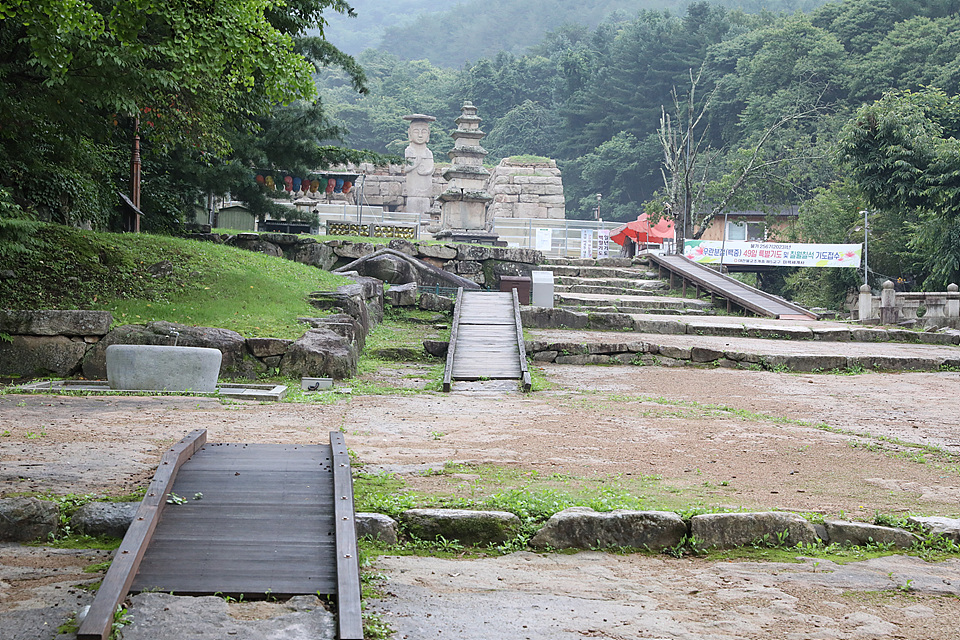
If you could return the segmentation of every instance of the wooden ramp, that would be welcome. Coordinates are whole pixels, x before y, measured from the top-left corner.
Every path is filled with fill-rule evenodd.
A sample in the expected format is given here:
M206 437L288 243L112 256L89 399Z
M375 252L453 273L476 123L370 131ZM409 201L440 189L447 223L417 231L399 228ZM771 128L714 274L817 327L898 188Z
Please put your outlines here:
M359 576L349 458L340 432L330 433L330 445L222 444L205 443L205 432L195 432L173 449L186 449L163 460L133 523L131 527L78 634L78 640L107 637L114 609L127 593L153 590L182 595L243 595L246 599L312 594L337 595L340 640L362 640Z
M519 380L524 390L529 391L531 385L530 376L527 366L517 294L515 289L508 292L465 291L461 288L458 293L444 376L443 391L450 391L453 381L500 380Z
M701 288L728 301L728 311L733 303L755 315L783 319L819 319L818 315L798 305L750 286L710 268L692 261L681 255L663 254L648 254L650 259L661 268L669 271L671 289L677 276L681 278L684 295L688 281L699 289Z

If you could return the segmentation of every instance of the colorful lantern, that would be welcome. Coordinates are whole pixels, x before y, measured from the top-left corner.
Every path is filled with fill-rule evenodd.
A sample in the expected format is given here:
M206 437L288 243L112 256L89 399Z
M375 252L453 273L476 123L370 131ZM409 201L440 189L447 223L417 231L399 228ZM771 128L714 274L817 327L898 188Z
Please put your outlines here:
M292 183L293 181L293 191L297 192L301 191L302 179L298 177L294 177Z
M354 184L350 181L344 181L343 188L343 193L347 194L348 193L349 193L353 185Z
M264 180L264 183L267 188L274 188L274 180L273 176L267 175Z
M289 192L293 190L293 178L290 176L285 176L284 178L285 190Z
M320 181L317 179L313 179L310 183L310 192L312 193L316 193L319 189L320 185Z
M336 185L334 191L336 193L342 193L343 190L344 180L343 178L339 178L337 179L336 180Z
M327 181L327 185L325 190L328 194L333 192L336 185L336 179L330 177Z
M263 186L265 183L265 179L263 175L257 174L255 178L256 181L258 185Z

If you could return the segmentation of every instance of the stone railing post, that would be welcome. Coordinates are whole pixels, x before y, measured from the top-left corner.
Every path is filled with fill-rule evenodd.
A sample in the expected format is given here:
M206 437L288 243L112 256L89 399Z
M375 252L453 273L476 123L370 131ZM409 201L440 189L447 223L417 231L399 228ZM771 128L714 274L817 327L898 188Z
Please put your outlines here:
M871 320L873 313L873 301L872 290L868 284L862 284L859 290L858 309L858 316L859 322L863 323Z
M960 289L957 284L953 283L947 286L948 295L945 307L945 317L960 317L960 293L958 293L958 289Z
M887 280L882 284L880 308L880 323L883 325L897 324L899 315L896 305L896 294L893 281Z

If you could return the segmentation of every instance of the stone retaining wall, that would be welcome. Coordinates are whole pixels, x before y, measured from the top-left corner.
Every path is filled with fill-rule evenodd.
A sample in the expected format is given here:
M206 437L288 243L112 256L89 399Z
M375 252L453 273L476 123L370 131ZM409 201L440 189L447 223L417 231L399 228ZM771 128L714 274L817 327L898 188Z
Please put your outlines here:
M694 365L757 370L783 370L801 372L813 372L852 369L861 369L892 371L935 371L948 368L960 368L960 352L955 358L937 357L924 358L911 356L854 356L811 354L764 354L731 350L727 351L703 347L681 347L641 341L628 341L586 344L574 342L532 340L525 342L526 354L534 362L581 365L593 364L608 365L634 365L677 366Z
M851 545L879 544L904 549L922 541L939 537L960 544L960 520L938 517L912 517L907 520L922 535L901 528L833 519L816 524L792 512L737 512L702 514L686 520L674 512L618 510L600 513L586 507L573 507L554 514L529 541L529 546L538 549L563 549L630 548L679 553L689 550L726 549L752 545L792 547L837 543ZM401 513L399 522L381 514L357 514L357 533L391 544L396 543L402 531L409 538L427 540L441 539L477 546L501 545L517 536L522 521L509 512L453 509L412 509ZM60 509L55 503L34 498L0 499L0 541L25 542L57 533ZM90 535L122 536L135 515L136 503L94 503L82 506L70 520L71 529Z
M91 380L106 380L106 348L113 344L180 346L217 348L223 355L219 377L226 379L255 379L261 374L275 372L292 377L310 376L343 379L356 375L357 360L370 330L382 320L384 299L383 284L377 280L355 276L355 284L345 285L332 292L315 292L310 299L311 305L330 313L321 317L298 319L310 328L297 341L268 338L245 338L238 333L227 329L189 326L166 322L151 322L144 325L121 325L111 329L112 315L104 311L0 311L0 334L8 335L10 339L0 339L0 376L15 377L51 376L62 378L80 374Z
M501 276L520 276L529 277L538 264L543 262L543 252L522 248L492 247L473 244L440 244L393 239L386 247L405 253L434 266L490 288L498 288ZM326 270L333 270L382 249L386 245L335 239L320 241L313 237L275 233L243 233L235 235L210 233L187 235L191 239L212 241L289 259Z
M552 329L603 330L674 335L687 335L796 340L809 340L825 342L896 342L938 345L960 345L960 332L946 330L942 332L923 332L897 328L871 328L854 325L848 327L813 327L799 326L767 327L753 326L748 323L738 324L721 324L690 319L656 318L639 318L632 314L596 312L588 313L561 308L523 307L521 311L523 326L527 328Z

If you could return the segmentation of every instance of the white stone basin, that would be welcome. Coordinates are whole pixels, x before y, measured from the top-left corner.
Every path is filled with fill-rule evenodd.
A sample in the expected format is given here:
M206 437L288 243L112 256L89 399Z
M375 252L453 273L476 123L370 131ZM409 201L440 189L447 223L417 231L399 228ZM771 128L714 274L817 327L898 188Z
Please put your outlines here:
M223 354L218 349L198 347L147 345L109 345L106 350L106 365L109 388L116 390L173 391L215 392Z

